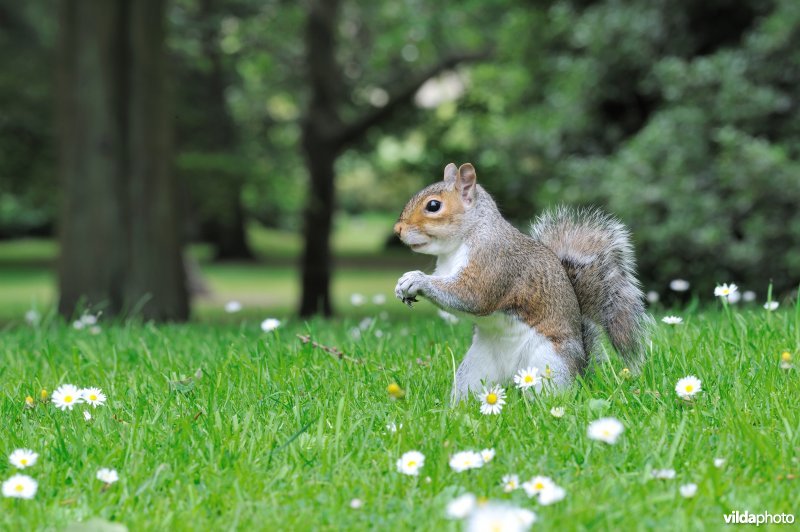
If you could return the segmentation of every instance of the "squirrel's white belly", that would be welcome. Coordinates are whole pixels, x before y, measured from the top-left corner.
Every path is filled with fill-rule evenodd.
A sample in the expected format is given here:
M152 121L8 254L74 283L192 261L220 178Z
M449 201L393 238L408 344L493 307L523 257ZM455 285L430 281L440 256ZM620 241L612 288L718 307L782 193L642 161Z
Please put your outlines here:
M457 391L459 395L482 390L482 381L487 384L496 383L507 384L519 370L531 367L539 368L538 374L543 376L547 368L550 369L553 383L559 386L570 384L572 377L568 367L556 352L551 342L534 328L512 316L502 313L495 313L485 317L468 316L476 325L473 342L457 372L456 381Z

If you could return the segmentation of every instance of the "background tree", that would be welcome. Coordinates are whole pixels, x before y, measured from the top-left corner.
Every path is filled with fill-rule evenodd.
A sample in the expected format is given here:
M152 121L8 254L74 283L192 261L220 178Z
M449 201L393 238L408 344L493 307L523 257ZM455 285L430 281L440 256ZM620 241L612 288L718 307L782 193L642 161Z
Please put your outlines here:
M222 27L230 17L246 17L253 11L252 2L216 0L178 1L173 8L174 20L171 45L181 52L174 55L177 79L176 98L180 113L176 125L176 148L183 189L189 194L188 209L191 222L190 233L213 246L215 258L221 260L250 260L254 258L247 239L246 224L242 193L251 172L248 159L243 152L239 129L229 109L227 90L239 82L235 73L236 60L222 51Z
M54 106L53 101L52 73L54 68L53 53L58 23L49 16L55 6L52 1L34 2L21 4L0 0L0 52L3 67L0 71L0 167L0 239L34 235L45 236L52 234L57 207L56 180L52 171L56 160L52 127Z
M387 122L399 108L410 105L415 94L426 81L461 63L488 57L487 50L456 53L442 50L436 62L423 70L409 73L402 81L395 76L385 82L391 90L372 89L372 108L364 110L349 108L352 119L346 121L341 115L345 102L353 104L350 98L345 99L348 90L341 67L337 61L337 36L341 4L339 0L315 0L309 3L305 33L306 65L310 89L310 100L302 122L302 147L310 179L309 193L304 213L304 250L302 260L302 295L299 310L301 317L319 313L328 316L332 313L330 293L331 265L330 237L335 206L335 164L344 149L363 141L370 129Z
M178 225L180 221L171 163L170 114L165 91L165 56L164 52L165 0L141 0L136 2L64 0L61 5L61 38L59 54L60 164L62 207L60 222L59 311L69 317L80 304L102 305L109 315L136 313L148 319L185 319L189 312Z

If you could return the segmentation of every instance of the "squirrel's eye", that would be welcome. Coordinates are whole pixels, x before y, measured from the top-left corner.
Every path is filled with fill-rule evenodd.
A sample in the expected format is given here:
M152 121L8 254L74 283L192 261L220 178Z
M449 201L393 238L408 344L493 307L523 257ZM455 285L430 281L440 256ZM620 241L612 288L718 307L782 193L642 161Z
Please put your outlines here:
M441 202L437 200L430 200L426 205L425 209L429 212L436 212L440 210L441 206Z

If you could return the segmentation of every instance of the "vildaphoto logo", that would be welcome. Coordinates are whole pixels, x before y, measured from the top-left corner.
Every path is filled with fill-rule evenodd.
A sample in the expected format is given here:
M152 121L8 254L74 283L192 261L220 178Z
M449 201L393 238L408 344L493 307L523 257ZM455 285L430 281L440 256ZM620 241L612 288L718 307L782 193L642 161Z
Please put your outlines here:
M795 515L784 513L776 514L772 514L768 512L756 513L734 511L723 516L726 524L754 524L757 526L764 524L793 524L795 521Z

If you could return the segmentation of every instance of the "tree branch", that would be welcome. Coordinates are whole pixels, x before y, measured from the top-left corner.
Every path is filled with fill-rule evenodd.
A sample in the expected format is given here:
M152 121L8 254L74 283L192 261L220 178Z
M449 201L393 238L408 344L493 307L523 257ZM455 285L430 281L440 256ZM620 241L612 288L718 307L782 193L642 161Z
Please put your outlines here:
M489 58L493 53L489 50L460 53L448 55L415 76L397 91L390 96L386 105L367 112L362 116L350 124L346 124L337 136L336 141L339 147L343 148L361 140L370 128L387 120L396 110L409 102L424 83L430 79L460 64L482 61Z

